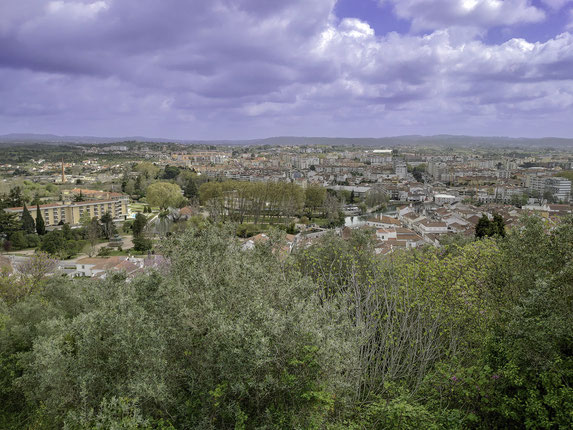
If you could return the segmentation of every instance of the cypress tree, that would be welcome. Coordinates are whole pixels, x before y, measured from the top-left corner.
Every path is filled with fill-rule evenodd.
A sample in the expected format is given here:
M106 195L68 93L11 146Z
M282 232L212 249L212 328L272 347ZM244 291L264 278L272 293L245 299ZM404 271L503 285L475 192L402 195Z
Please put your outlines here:
M475 228L475 237L478 238L482 238L488 236L490 236L491 228L491 223L487 215L483 214L479 221L478 222Z
M194 198L198 195L198 190L194 180L191 178L188 182L184 190L184 193L185 197L190 198Z
M40 235L44 235L46 232L45 224L42 216L39 204L38 202L37 206L36 227L36 232Z
M503 217L499 214L494 214L493 219L493 224L495 227L496 233L500 235L501 237L505 237L505 223Z
M35 232L36 228L34 220L29 211L25 203L24 202L22 217L22 225L23 229L26 233L31 234Z

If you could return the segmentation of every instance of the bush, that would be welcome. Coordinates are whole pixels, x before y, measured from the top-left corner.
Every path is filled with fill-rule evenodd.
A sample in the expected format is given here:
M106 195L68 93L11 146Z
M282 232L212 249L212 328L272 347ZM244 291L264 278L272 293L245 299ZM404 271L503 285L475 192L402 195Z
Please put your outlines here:
M12 249L16 250L20 250L25 248L28 246L26 236L24 232L22 231L16 231L10 235L10 240L12 245Z
M110 276L105 281L77 280L72 284L54 288L48 285L10 311L6 329L0 331L2 389L17 405L10 403L10 411L32 411L28 418L43 428L88 428L118 428L118 422L132 428L168 420L177 428L322 428L338 404L344 401L355 370L352 328L334 307L322 306L314 296L314 286L308 279L289 273L268 249L245 254L229 229L222 232L209 228L201 232L189 230L165 245L165 255L171 262L169 277L154 273L127 281L122 275ZM25 360L10 361L19 348L27 351ZM12 332L27 340L16 342ZM7 412L8 403L1 403L0 408ZM18 367L15 373L10 367L11 362Z
M4 240L2 243L2 248L5 250L3 251L10 252L12 249L12 242L9 240Z
M237 227L237 236L241 238L248 238L258 234L262 231L260 227L250 224L242 224Z
M133 225L134 221L132 220L128 220L124 222L122 226L122 230L124 233L128 233L128 234L132 232Z
M30 248L35 248L39 246L41 242L40 237L36 234L29 234L27 235L26 236L27 246Z
M153 243L151 239L146 238L142 236L141 236L133 238L133 242L134 246L134 250L140 252L144 252L152 249L153 245Z
M42 237L40 247L39 249L48 253L61 259L68 259L80 253L87 243L85 240L73 240L75 239L66 240L64 233L60 230L52 230Z
M67 245L67 242L61 230L54 230L49 232L42 237L42 242L40 248L43 251L55 256L59 256L61 253L65 253Z
M513 229L505 236L449 245L446 249L426 248L396 252L390 257L375 257L371 232L356 230L347 241L332 234L291 256L277 258L280 234L270 234L266 245L244 253L234 225L193 227L161 242L160 249L167 262L164 271L151 271L129 279L123 274L108 275L105 280L44 278L45 270L19 278L0 272L0 428L65 428L223 428L312 429L422 429L572 428L573 327L573 218L565 218L556 226L546 227L541 220L524 220L523 228Z
M375 401L368 405L365 411L365 428L376 430L390 429L411 430L423 429L432 430L441 428L437 425L436 418L429 412L426 407L413 400L410 395L406 393L394 394L385 398L378 397Z

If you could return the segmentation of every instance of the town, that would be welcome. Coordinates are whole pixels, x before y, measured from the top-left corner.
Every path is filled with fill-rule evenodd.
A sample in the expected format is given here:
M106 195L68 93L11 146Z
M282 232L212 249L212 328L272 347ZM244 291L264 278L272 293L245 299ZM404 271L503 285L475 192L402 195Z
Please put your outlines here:
M477 237L500 234L519 225L523 214L537 214L551 224L573 211L571 196L573 173L573 152L563 149L504 148L487 146L457 147L413 145L375 146L310 144L256 145L223 145L139 142L120 142L112 144L6 145L0 171L2 265L4 274L16 274L41 253L54 261L46 272L66 275L105 278L109 272L124 272L128 277L168 264L161 252L161 240L192 226L199 228L207 223L232 222L245 250L268 241L274 231L283 231L281 250L288 253L299 252L329 233L348 239L355 231L366 231L375 242L375 254L383 256L404 249L464 243Z

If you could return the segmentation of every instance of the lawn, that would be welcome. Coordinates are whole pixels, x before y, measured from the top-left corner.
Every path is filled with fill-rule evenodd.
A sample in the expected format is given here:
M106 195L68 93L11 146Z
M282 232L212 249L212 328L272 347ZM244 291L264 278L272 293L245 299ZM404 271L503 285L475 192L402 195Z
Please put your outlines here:
M130 255L135 256L145 256L147 255L147 251L136 251L133 249L128 249L124 250L114 250L110 251L108 255L105 256L126 256Z

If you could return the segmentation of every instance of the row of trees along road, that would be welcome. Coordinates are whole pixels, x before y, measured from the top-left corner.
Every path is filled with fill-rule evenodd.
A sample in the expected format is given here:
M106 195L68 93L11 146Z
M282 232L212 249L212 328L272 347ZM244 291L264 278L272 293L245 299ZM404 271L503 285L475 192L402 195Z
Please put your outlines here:
M232 181L203 183L199 188L199 197L201 204L207 208L212 219L222 221L229 220L242 223L248 218L256 224L264 222L284 222L303 214L310 216L318 215L338 223L340 218L341 204L335 196L328 193L324 187L312 185L305 189L294 183L248 182L230 180Z

